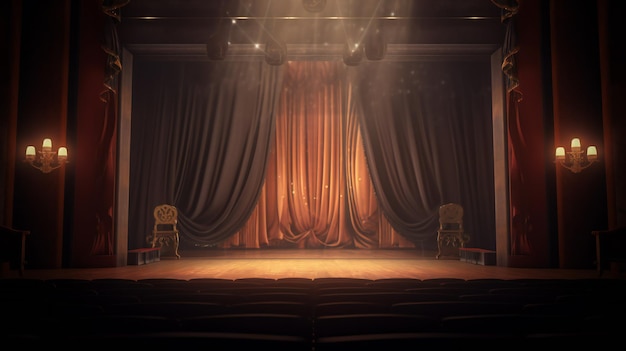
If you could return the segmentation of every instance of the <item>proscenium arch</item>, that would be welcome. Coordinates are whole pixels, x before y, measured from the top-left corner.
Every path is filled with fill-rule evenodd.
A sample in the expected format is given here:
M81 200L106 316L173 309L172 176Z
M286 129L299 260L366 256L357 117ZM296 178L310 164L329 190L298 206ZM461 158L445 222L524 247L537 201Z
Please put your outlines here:
M499 266L506 266L508 255L508 184L506 168L506 125L504 111L504 91L501 67L501 50L499 46L488 44L388 44L383 60L396 61L477 59L491 61L492 114L494 157L494 176L496 249ZM143 59L173 61L171 60L209 60L205 45L189 44L182 45L174 44L134 44L123 48L122 57L123 67L121 79L117 144L117 158L115 222L116 266L123 266L127 265L127 258L129 234L130 175L131 128L132 111L133 62L137 56ZM343 60L344 47L340 45L309 46L301 45L288 45L287 50L287 60ZM253 45L239 44L229 48L229 53L224 60L265 60L266 56Z

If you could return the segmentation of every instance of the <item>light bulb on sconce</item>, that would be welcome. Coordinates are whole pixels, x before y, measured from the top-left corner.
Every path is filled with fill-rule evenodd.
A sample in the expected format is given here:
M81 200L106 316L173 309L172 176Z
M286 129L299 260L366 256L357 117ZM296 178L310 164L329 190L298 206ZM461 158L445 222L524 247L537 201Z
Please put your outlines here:
M586 151L582 150L581 143L579 138L573 138L570 145L571 151L566 151L564 147L560 146L555 149L555 161L574 173L578 173L598 160L597 146L591 145L587 147Z
M68 152L66 147L59 147L57 152L52 151L52 140L48 138L45 138L42 143L42 149L38 152L35 147L31 145L27 146L25 154L25 162L30 163L33 167L38 169L44 173L48 173L60 167L67 162Z

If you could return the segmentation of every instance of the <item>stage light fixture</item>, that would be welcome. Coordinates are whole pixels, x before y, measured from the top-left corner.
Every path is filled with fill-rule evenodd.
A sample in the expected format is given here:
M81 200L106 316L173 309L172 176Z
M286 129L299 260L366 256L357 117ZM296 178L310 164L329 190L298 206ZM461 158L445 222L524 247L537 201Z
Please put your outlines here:
M370 32L366 38L365 49L365 54L368 60L378 61L384 59L387 49L387 44L382 32L379 28L375 28L371 34Z
M214 33L210 35L206 45L207 56L212 60L224 60L227 54L230 43L229 42L229 35L230 27L234 24L230 21L222 21L216 25Z
M272 39L267 42L265 49L265 60L267 64L276 66L280 66L285 62L287 57L287 53L286 44L277 40Z
M326 0L303 0L302 2L303 6L308 12L312 12L315 13L323 11L326 5Z
M207 56L212 60L224 60L226 56L228 49L228 41L222 39L216 36L212 36L207 43L206 48L207 52Z
M361 45L356 44L352 46L346 45L344 49L343 60L344 64L351 66L355 66L359 65L362 60L364 55L364 51Z

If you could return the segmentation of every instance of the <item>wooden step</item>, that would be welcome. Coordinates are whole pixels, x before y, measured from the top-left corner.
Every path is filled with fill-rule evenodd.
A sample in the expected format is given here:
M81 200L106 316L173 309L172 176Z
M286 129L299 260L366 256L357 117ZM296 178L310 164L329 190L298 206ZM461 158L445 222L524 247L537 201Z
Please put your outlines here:
M459 248L460 260L466 262L482 265L496 265L496 251L489 250L485 249L475 248Z
M128 265L141 265L150 263L160 261L160 248L141 248L128 251Z

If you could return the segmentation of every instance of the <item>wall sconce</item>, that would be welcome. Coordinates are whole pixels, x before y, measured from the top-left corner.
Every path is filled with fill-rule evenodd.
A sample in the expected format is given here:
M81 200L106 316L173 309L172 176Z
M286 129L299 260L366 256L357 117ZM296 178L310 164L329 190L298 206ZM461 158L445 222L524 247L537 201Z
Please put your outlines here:
M44 173L48 173L60 167L67 162L67 147L59 147L57 152L52 151L52 143L51 139L47 138L43 140L41 152L36 151L35 147L31 145L27 146L25 156L25 161L31 164L35 168L39 169Z
M558 146L555 152L556 162L560 163L564 167L568 169L574 173L578 173L592 164L597 161L597 148L593 144L587 147L586 151L582 150L580 140L579 138L573 138L571 141L571 151L566 152L564 147Z

